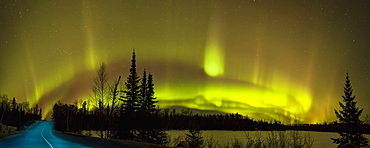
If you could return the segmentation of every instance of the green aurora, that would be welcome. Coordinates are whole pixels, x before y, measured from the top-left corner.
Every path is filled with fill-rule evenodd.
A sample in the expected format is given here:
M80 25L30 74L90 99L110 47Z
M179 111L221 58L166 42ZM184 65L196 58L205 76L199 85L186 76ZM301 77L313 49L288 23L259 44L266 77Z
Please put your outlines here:
M20 101L28 100L32 105L39 104L44 110L44 117L58 99L68 103L89 99L92 93L93 78L101 62L106 62L110 84L120 75L124 78L128 76L132 49L136 49L138 71L141 75L144 68L153 74L156 94L161 108L176 106L243 114L256 119L275 119L290 123L294 118L306 123L312 123L336 120L333 109L339 107L337 102L342 100L341 96L346 69L349 72L353 88L360 106L366 113L370 113L369 67L370 48L369 39L370 31L368 7L370 1L330 1L332 2L294 0L284 1L185 1L58 1L10 1L0 1L0 70L0 93L15 97Z

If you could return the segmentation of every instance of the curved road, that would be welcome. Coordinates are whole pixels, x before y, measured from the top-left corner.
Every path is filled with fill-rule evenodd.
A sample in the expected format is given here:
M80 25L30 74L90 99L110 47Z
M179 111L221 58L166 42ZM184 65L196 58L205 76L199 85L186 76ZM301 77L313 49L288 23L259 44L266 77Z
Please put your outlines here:
M0 146L1 148L6 147L10 147L8 148L15 147L19 148L24 147L45 148L69 148L74 147L83 148L87 148L87 146L63 140L53 135L53 121L43 121L31 129L29 131L0 140Z

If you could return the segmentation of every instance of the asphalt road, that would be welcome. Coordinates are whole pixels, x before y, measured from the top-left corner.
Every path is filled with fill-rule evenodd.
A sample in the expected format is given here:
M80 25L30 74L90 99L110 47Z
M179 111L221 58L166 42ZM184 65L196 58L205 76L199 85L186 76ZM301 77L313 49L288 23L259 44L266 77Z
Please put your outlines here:
M57 137L53 134L53 122L51 121L41 121L41 123L40 123L28 131L25 132L20 134L11 136L1 140L0 143L0 147L3 148L10 148L14 147L19 148L72 148L76 147L81 148L86 148L88 147L77 143L66 141Z

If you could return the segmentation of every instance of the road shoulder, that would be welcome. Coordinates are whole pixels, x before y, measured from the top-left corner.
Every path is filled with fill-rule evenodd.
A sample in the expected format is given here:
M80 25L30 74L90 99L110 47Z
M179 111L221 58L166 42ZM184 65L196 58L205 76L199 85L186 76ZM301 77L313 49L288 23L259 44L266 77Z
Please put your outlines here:
M24 126L21 131L15 130L18 128L10 126L9 126L2 124L1 123L2 128L5 128L5 130L10 130L10 133L9 131L6 133L1 133L0 136L0 141L5 141L5 140L14 138L18 137L22 135L28 131L32 129L38 125L38 124L42 122L40 121L34 121L33 123L27 126ZM3 132L2 130L1 132Z

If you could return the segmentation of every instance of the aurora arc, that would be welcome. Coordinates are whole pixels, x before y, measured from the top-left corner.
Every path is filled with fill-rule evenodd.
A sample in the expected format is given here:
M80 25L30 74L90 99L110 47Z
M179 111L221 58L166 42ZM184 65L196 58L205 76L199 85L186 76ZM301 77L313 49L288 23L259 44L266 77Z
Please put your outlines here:
M27 1L4 1L1 5L2 12L0 22L1 33L0 44L0 66L1 71L0 84L0 92L15 97L19 100L28 100L32 105L37 104L44 109L44 118L57 100L69 103L79 100L85 100L90 97L93 78L101 62L106 62L110 83L119 76L127 77L132 48L136 48L139 74L145 69L153 74L156 94L160 107L181 106L205 110L212 110L247 115L253 118L269 120L274 119L288 123L295 119L309 123L331 121L335 119L333 112L341 98L342 84L346 69L350 72L355 93L365 113L370 113L368 107L370 95L368 90L370 73L368 58L370 54L368 41L369 27L368 15L360 15L365 9L361 3L347 4L343 1L333 4L329 2L307 2L301 1L272 3L264 1L259 1L226 3L222 2L174 1L159 2L149 1L132 2L128 1L77 1L32 3Z

